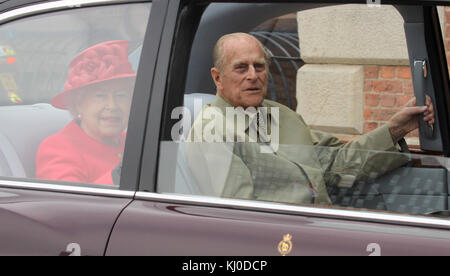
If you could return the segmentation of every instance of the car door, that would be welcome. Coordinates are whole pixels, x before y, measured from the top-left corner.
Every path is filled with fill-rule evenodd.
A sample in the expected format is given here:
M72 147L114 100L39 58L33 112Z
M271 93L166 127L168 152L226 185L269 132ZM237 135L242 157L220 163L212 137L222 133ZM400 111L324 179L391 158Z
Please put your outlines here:
M448 102L448 73L440 35L435 7L412 1L406 7L394 1L386 5L363 1L353 6L342 2L308 3L301 1L287 4L273 3L240 3L214 2L209 4L170 0L150 104L150 109L139 188L134 200L121 214L113 230L106 254L111 255L364 255L447 255L450 247L449 219L428 214L448 209L448 107L444 103ZM349 176L342 178L337 189L329 187L328 194L334 206L278 200L260 201L250 198L224 196L204 186L217 187L219 182L228 179L228 169L213 163L224 158L219 151L209 162L189 163L186 148L188 144L202 141L189 141L191 125L204 104L214 101L215 88L210 76L212 50L218 38L232 32L251 32L270 52L272 65L267 98L283 103L301 115L312 129L331 132L347 143L377 128L382 129L388 119L413 97L418 85L426 86L427 94L432 98L436 114L435 134L432 138L422 137L424 131L409 134L405 140L410 149L424 149L410 153L394 153L383 158L385 164L397 157L406 158L408 162L391 171L383 171L383 165L377 165L364 181ZM314 146L279 145L299 155L310 153L305 158L314 158ZM429 76L425 81L414 74L414 62L425 59ZM257 178L278 164L261 162L259 167L249 173ZM332 156L332 147L324 147L320 154ZM184 263L177 263L173 268L181 272ZM219 264L221 270L233 269L225 264ZM332 109L334 102L345 102ZM190 56L185 52L190 44ZM292 84L295 92L289 92ZM276 193L269 184L267 188ZM206 184L199 184L207 178Z
M147 80L152 78L154 64L152 60L156 54L160 29L156 14L165 10L164 5L154 4L150 1L75 1L68 5L66 1L19 1L8 1L0 5L0 19L1 45L0 56L1 108L0 185L0 255L103 255L113 226L120 213L133 199L136 188L136 177L132 169L139 166L138 154L141 150L143 137L141 116L136 120L132 117L146 112L147 106L141 104L148 96ZM128 47L126 55L132 71L137 73L132 105L134 110L127 128L128 136L122 161L123 175L116 169L111 185L95 184L90 181L65 180L37 174L36 155L43 140L62 131L74 118L67 110L54 107L51 103L53 97L64 90L71 61L84 50L95 45L118 40ZM147 63L138 70L141 53L147 53L146 58ZM147 28L154 37L145 39ZM89 170L92 163L87 162L81 166ZM56 153L64 155L65 148ZM55 173L65 168L53 169ZM53 170L50 163L46 169ZM97 157L103 158L99 151Z

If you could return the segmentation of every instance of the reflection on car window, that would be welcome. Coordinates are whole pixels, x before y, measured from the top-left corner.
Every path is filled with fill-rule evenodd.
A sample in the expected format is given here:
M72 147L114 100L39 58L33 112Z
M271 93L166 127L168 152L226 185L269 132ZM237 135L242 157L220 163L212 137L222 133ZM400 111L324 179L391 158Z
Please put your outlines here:
M6 23L0 27L0 60L0 117L2 144L0 148L2 160L1 176L33 178L48 181L57 181L113 185L112 172L120 164L123 155L130 108L140 51L148 20L151 4L141 4L115 5L70 10L39 15Z
M267 16L244 24L254 26L241 33L218 33L208 47L204 46L207 33L214 34L214 26L207 24L213 17L218 22L227 9L237 16L239 12L239 4L216 4L208 7L200 24L198 33L193 45L184 98L184 106L175 108L171 114L171 119L177 122L172 126L171 141L162 141L158 177L158 192L187 194L322 206L335 206L382 210L421 214L447 209L447 158L430 155L426 157L409 152L419 146L417 127L417 114L423 114L427 123L434 123L434 111L429 98L426 107L418 109L414 106L411 74L402 17L393 6L384 6L373 8L366 5L335 5L313 8L296 4L289 9L284 5L270 4L253 7ZM212 59L206 62L197 53L211 52ZM403 116L414 108L414 115ZM242 11L250 8L241 3ZM211 84L207 84L206 78L212 79ZM253 20L244 17L241 22Z
M64 90L52 98L51 104L57 108L70 111L74 120L62 130L44 140L39 148L36 160L36 178L102 184L113 184L111 169L119 164L124 151L125 133L128 123L134 82L136 76L128 59L128 41L120 40L100 43L85 50L75 57L70 64L70 69Z

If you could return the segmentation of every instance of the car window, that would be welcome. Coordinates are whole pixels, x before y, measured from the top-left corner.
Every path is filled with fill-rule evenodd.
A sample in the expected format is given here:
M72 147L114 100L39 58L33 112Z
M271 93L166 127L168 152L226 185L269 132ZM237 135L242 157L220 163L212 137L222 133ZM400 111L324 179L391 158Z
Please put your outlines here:
M17 19L0 25L0 177L21 179L49 183L89 183L104 187L113 187L114 172L119 175L121 170L115 170L121 163L124 150L129 114L140 53L152 3L135 3L92 7L74 8Z
M163 193L186 194L316 206L334 206L422 214L446 210L448 206L448 160L440 153L418 152L420 145L418 130L414 127L397 137L388 121L413 102L414 92L403 17L395 7L388 5L324 5L320 6L296 4L217 4L209 5L204 13L193 43L188 69L183 105L171 110L171 137L165 137L160 144L157 191ZM220 36L240 31L217 48L213 59L213 47ZM234 15L232 23L225 20L227 12Z

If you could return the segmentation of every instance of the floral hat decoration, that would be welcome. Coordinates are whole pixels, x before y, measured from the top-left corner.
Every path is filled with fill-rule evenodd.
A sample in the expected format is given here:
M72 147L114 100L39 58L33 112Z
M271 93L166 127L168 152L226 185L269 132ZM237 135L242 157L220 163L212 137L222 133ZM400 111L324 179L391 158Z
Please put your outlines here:
M52 98L51 103L55 107L63 109L68 109L66 102L67 98L80 88L107 81L126 78L134 78L136 75L132 68L132 66L128 59L128 52L129 46L127 41L123 40L117 40L99 43L83 51L74 58L69 65L69 73L64 87L64 91L58 94Z

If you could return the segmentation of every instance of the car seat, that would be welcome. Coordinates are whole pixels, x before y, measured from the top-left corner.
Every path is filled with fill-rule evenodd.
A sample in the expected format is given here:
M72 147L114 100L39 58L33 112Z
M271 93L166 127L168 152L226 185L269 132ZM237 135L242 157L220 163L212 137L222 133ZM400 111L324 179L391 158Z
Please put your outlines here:
M43 103L29 105L5 106L0 107L0 176L8 177L31 178L35 178L35 164L36 154L40 144L47 137L55 133L61 129L71 121L71 115L67 111L55 108L49 104Z

